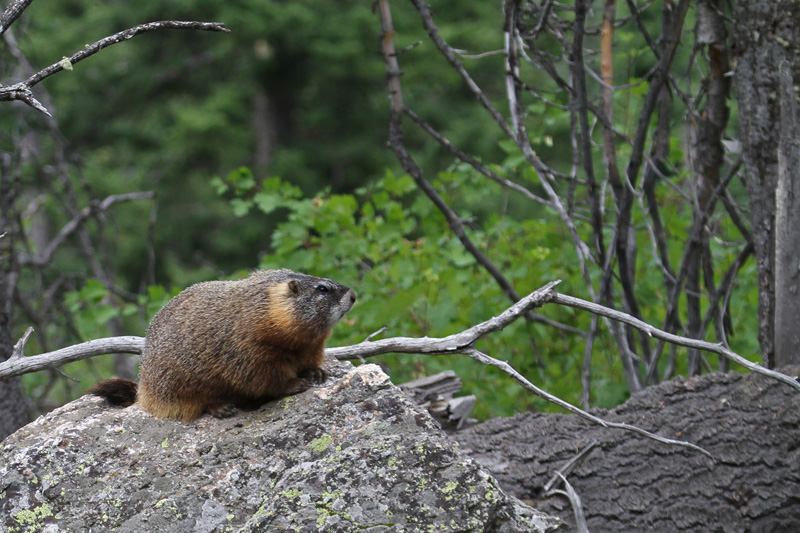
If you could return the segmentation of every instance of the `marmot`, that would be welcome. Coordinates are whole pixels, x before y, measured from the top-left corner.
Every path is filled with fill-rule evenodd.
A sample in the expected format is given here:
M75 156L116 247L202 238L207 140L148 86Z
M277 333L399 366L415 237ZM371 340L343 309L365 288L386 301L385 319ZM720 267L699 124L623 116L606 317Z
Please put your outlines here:
M135 403L157 417L191 421L207 412L219 418L233 415L238 407L255 407L270 400L298 393L324 381L327 376L323 368L324 346L333 326L353 307L356 297L351 289L331 280L280 269L255 271L247 278L236 281L213 281L194 284L177 295L155 315L147 331L138 385L133 381L116 378L99 383L87 392L106 398L113 404L126 406Z

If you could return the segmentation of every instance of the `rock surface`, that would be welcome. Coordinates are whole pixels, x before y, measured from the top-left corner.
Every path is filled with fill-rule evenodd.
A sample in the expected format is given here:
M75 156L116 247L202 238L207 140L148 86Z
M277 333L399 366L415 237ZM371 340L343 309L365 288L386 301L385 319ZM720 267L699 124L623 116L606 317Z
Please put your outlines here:
M408 400L375 365L353 366L334 362L328 367L331 377L324 385L221 421L206 415L190 424L156 419L135 406L126 409L112 408L102 399L88 396L61 407L19 430L0 445L0 531L14 532L97 531L196 531L397 531L558 531L561 521L538 512L503 493L494 478L444 436L427 413Z
M784 384L756 374L711 374L691 379L679 378L642 391L614 410L594 412L607 420L626 422L670 438L686 440L702 447L714 455L714 461L697 452L661 444L622 430L606 429L571 415L528 413L505 419L493 419L455 436L474 458L490 470L505 490L541 510L562 517L568 524L573 523L573 511L563 496L544 497L542 489L553 474L593 440L599 443L567 478L580 497L590 532L643 531L800 532L800 394ZM782 369L787 375L798 376L800 368Z

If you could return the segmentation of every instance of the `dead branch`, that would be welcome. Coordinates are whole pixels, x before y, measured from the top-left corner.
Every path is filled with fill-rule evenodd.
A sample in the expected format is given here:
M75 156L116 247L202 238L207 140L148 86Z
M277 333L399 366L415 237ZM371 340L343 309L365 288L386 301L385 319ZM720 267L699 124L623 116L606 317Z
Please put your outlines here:
M66 57L34 74L27 79L18 83L0 88L0 101L12 101L17 100L25 102L30 106L50 116L49 112L33 95L31 89L40 82L50 76L62 70L72 70L73 65L109 46L128 40L142 33L155 30L168 29L181 29L230 32L223 23L188 21L158 21L135 26L99 40L68 57ZM2 21L0 27L0 34L6 30L10 22L6 22L6 14L10 12L9 18L16 19L29 2L17 1L2 16ZM17 11L12 11L18 5L22 7Z
M33 332L33 328L29 327L23 336L15 345L11 357L7 360L0 364L0 381L25 374L59 366L72 362L85 359L99 355L119 353L140 354L144 346L144 338L135 336L125 336L96 339L50 352L34 356L24 357L23 352L30 336Z
M325 354L341 360L355 359L359 357L368 357L385 353L408 353L436 355L465 353L465 349L470 348L481 338L487 334L502 329L532 309L544 305L556 293L552 290L560 281L554 281L535 291L520 300L498 316L459 333L442 338L431 338L427 337L419 338L397 337L374 341L366 340L358 344L346 347L328 348Z
M26 265L31 264L39 266L43 266L50 262L54 253L63 242L84 222L92 216L106 211L112 205L118 202L129 201L144 199L150 199L155 197L155 191L144 191L117 195L110 195L100 202L95 201L89 206L83 209L69 222L64 226L52 241L50 241L41 254L34 256L33 255L21 256L18 260L21 265Z
M700 447L690 443L666 438L652 433L638 427L623 423L610 422L595 416L535 386L520 374L507 363L491 357L469 346L464 352L472 358L484 364L499 368L508 374L527 390L548 401L574 414L604 427L611 427L631 431L662 443L691 448L711 458L710 453Z
M553 303L581 309L640 329L650 335L677 345L708 351L722 355L752 371L778 380L800 391L800 383L797 379L750 362L723 346L670 334L643 322L630 315L593 303L556 292L554 288L560 281L553 281L538 289L516 303L497 316L459 333L442 338L419 338L397 337L373 341L369 339L355 345L326 349L326 356L341 360L360 359L386 353L402 353L431 355L454 354L464 354L482 363L502 369L527 390L548 401L574 414L603 426L627 430L664 443L690 448L711 457L708 452L691 443L669 439L628 424L611 422L599 418L537 387L507 363L489 356L475 349L476 342L490 333L501 330L534 308ZM145 339L133 336L98 339L36 356L24 357L23 352L28 339L33 330L29 327L25 334L15 346L11 358L0 364L0 380L107 353L142 353Z
M33 0L15 0L0 16L0 35L2 35L19 17L22 13L30 4Z
M737 354L721 344L712 343L700 340L683 337L669 333L654 327L630 315L599 305L583 300L562 294L556 293L550 301L559 304L583 310L621 322L628 324L647 333L652 336L675 345L697 349L721 355L753 372L767 376L782 382L800 391L800 383L796 377L791 377L752 362Z
M553 490L554 493L563 493L569 500L573 509L576 525L576 531L579 533L589 533L589 531L583 508L582 502L579 496L563 474L557 472L557 475L564 485L566 491L561 491Z

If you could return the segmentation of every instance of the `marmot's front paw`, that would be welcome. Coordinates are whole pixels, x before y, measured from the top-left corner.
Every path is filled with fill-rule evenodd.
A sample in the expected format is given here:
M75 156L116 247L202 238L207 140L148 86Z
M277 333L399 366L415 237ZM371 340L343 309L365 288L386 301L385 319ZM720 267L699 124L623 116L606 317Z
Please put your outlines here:
M304 371L299 377L310 381L315 384L320 384L326 381L328 376L326 371L321 368L315 368Z

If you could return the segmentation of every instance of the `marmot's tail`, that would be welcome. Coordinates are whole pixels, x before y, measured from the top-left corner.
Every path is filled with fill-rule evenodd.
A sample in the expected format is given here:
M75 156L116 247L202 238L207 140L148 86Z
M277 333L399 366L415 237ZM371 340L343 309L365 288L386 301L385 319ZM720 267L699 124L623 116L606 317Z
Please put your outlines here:
M136 399L137 383L130 380L118 378L113 378L97 384L87 391L88 394L93 394L107 399L113 405L117 405L126 407L134 404Z

